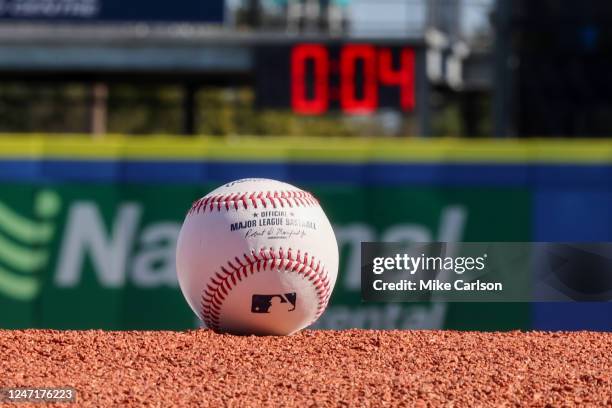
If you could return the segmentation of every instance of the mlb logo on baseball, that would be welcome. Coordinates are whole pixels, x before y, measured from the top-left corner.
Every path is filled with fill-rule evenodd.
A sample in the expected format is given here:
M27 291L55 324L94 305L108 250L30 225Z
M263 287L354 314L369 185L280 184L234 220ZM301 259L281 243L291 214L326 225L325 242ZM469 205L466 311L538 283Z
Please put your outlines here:
M338 268L338 247L331 225L315 197L310 193L286 183L265 179L242 179L222 186L193 203L182 226L177 243L177 271L180 287L188 303L197 316L214 330L239 334L287 335L303 329L318 319L327 305L336 280Z
M285 312L289 312L294 311L296 307L297 295L296 293L285 293L287 294L267 295L253 295L251 311L253 313L270 313L275 303L274 311L278 313L278 309L281 309L283 304L289 304L289 308L283 308Z

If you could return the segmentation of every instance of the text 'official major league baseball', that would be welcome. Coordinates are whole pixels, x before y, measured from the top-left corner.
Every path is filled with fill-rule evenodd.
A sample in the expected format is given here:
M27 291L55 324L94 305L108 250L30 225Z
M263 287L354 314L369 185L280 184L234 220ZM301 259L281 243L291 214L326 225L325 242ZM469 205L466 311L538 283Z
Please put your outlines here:
M235 222L230 225L230 232L239 231L244 231L244 238L264 237L270 239L286 239L294 237L304 237L309 230L313 231L317 230L316 222L297 217L295 213L290 211L276 210L270 210L270 211L252 212L249 220Z

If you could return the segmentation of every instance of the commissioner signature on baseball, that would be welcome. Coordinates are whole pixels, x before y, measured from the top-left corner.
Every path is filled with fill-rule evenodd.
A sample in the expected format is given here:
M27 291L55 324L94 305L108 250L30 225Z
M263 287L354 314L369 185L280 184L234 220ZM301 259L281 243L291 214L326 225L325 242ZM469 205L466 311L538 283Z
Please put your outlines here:
M250 228L245 234L245 238L249 238L264 237L270 239L287 239L295 237L300 238L307 236L306 230L302 229L289 229L281 227L277 227L275 228L261 229L261 230Z

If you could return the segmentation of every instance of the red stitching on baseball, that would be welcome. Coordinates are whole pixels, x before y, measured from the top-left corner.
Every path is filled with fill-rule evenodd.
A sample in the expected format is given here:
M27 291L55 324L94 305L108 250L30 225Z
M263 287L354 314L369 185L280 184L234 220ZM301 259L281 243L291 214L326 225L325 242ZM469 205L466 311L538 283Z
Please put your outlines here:
M300 259L301 253L299 249L296 256L293 260L291 247L286 252L280 247L277 251L272 248L266 249L262 248L258 254L254 251L249 254L242 254L247 263L239 261L239 256L234 259L241 266L237 267L229 260L226 265L230 270L224 266L220 267L221 272L215 272L201 294L201 309L202 317L207 326L215 330L219 330L221 307L226 298L238 281L242 281L241 274L244 278L264 269L270 269L273 265L277 267L281 265L289 272L297 272L313 284L318 298L317 312L311 323L317 320L325 309L331 294L331 289L326 270L319 260L315 263L314 257L310 256L310 265L308 261L308 254L304 253L303 260Z
M287 206L291 208L295 206L300 207L318 205L318 200L311 194L304 191L293 191L270 191L255 193L235 193L206 196L195 201L188 212L189 215L202 212L225 209L227 212L231 209L238 210L241 204L244 209L248 209L251 206L256 209L260 203L265 209L269 205L275 208L279 207L283 208Z

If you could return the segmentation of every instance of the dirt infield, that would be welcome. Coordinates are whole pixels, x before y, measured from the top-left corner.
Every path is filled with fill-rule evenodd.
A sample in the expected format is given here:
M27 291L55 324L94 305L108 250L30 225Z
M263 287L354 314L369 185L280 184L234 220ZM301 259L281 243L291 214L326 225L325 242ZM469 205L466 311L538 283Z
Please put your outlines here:
M0 387L27 386L31 387L72 386L77 390L78 405L95 407L114 406L121 404L159 406L233 406L237 407L274 406L549 406L612 406L612 333L553 333L531 332L488 333L437 331L305 331L290 337L240 337L216 334L205 329L183 332L28 331L0 331ZM21 404L11 406L47 406L43 403ZM69 406L58 402L55 406Z

